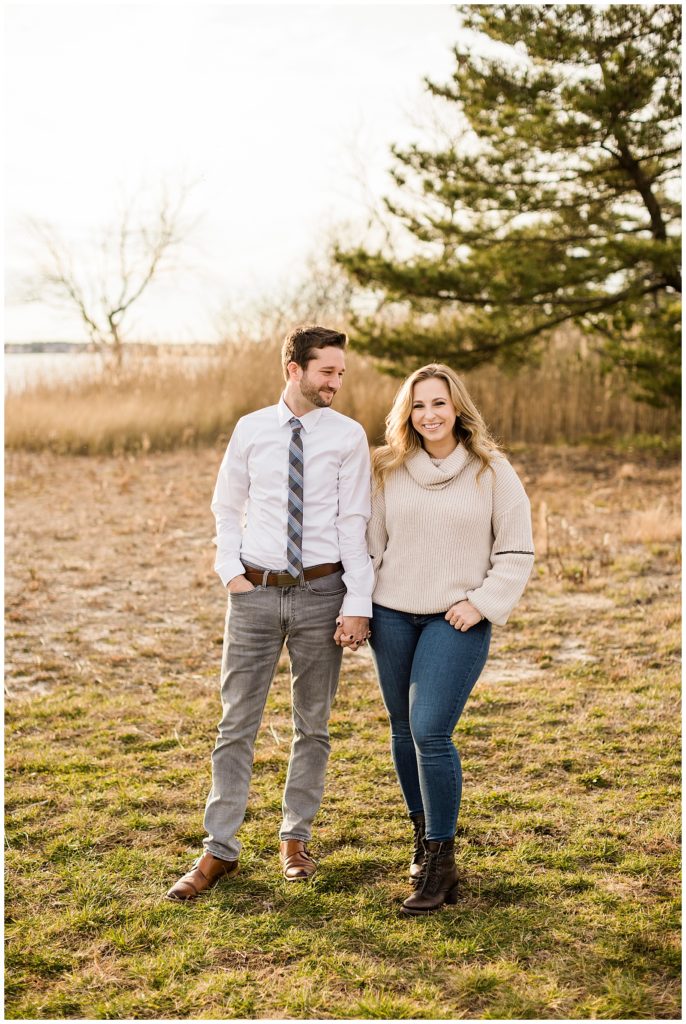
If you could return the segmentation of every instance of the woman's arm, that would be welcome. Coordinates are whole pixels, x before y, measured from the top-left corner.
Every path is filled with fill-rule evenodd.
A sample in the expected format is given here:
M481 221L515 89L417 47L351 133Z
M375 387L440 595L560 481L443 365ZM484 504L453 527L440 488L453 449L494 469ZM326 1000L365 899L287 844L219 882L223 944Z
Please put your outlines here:
M496 477L493 492L492 528L494 537L491 556L491 566L482 585L467 593L467 598L481 614L495 624L504 625L520 598L532 571L534 556L530 504L523 487L515 471L506 460L500 458L495 466Z
M374 581L375 585L388 541L388 535L386 527L386 519L385 498L383 488L376 489L373 484L371 507L371 515L367 530L367 544L374 570Z

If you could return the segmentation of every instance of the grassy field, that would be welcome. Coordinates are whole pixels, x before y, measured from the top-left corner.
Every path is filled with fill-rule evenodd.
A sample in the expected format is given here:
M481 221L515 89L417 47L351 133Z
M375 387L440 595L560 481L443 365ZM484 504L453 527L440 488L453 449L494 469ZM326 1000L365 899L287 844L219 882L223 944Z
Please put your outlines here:
M512 455L532 498L538 557L533 582L507 628L496 630L492 657L457 730L466 779L458 836L460 903L426 919L401 919L395 911L404 895L410 837L388 753L388 729L368 655L347 653L331 726L333 749L327 788L311 847L321 866L313 884L298 888L279 879L276 830L289 744L288 682L281 665L260 730L241 874L192 906L170 904L162 894L198 853L216 721L224 598L211 570L213 525L208 506L220 453L210 449L133 457L83 459L17 452L7 457L7 679L6 1016L10 1018L592 1018L679 1018L679 465L644 454L532 447Z

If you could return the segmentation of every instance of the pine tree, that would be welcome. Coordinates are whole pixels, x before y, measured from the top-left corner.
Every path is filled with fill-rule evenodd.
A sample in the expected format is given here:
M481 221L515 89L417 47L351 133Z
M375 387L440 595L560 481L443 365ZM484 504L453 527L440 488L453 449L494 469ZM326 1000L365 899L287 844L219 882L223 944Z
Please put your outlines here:
M443 147L392 149L398 197L385 200L391 223L402 226L412 245L400 258L392 250L338 249L336 257L352 277L380 300L374 315L357 320L353 336L358 346L398 374L437 358L464 370L489 361L514 366L535 357L554 328L569 322L597 338L608 361L626 368L638 397L657 405L678 402L680 393L680 61L681 11L678 5L459 5L463 28L482 33L501 46L480 57L468 43L455 46L456 67L448 84L426 83L430 93L446 102L460 126Z

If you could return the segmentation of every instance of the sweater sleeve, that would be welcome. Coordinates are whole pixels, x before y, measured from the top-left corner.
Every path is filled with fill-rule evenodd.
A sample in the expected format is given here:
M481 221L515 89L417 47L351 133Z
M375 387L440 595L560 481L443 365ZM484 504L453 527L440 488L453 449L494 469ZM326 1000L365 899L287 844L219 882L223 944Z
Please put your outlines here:
M506 460L502 459L496 464L493 497L492 525L494 540L491 553L491 566L482 585L466 594L469 600L485 618L498 625L504 625L522 595L533 568L534 553L529 500L515 471Z
M374 586L376 586L379 571L388 540L386 525L385 495L382 488L373 487L371 505L371 515L367 529L367 544L374 571Z

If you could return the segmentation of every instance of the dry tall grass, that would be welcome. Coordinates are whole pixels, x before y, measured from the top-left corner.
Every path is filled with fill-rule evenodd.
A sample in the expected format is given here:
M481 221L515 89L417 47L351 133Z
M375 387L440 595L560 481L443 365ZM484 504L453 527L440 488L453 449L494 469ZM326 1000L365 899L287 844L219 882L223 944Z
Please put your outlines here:
M170 449L225 441L240 415L276 401L283 385L278 341L218 347L216 357L200 359L189 369L187 360L138 360L133 356L122 373L61 384L43 384L6 398L6 443L8 448L89 454ZM568 340L553 347L538 368L529 368L512 377L491 366L464 375L468 388L492 431L507 444L519 442L567 443L640 434L674 437L680 426L675 411L654 409L631 400L621 375L602 376L596 359ZM351 351L345 385L336 401L336 409L362 422L371 443L379 443L398 381L379 373L368 360Z
M599 357L585 350L584 339L562 337L548 350L539 367L527 367L513 377L495 367L485 367L464 375L472 397L494 433L505 442L575 443L600 438L625 437L639 435L658 435L668 439L680 433L680 417L676 410L656 409L633 399L625 376L619 370L606 375L601 372Z
M657 504L642 510L634 510L630 517L621 530L622 539L630 543L675 543L681 538L681 517L679 511L673 507L663 498Z

